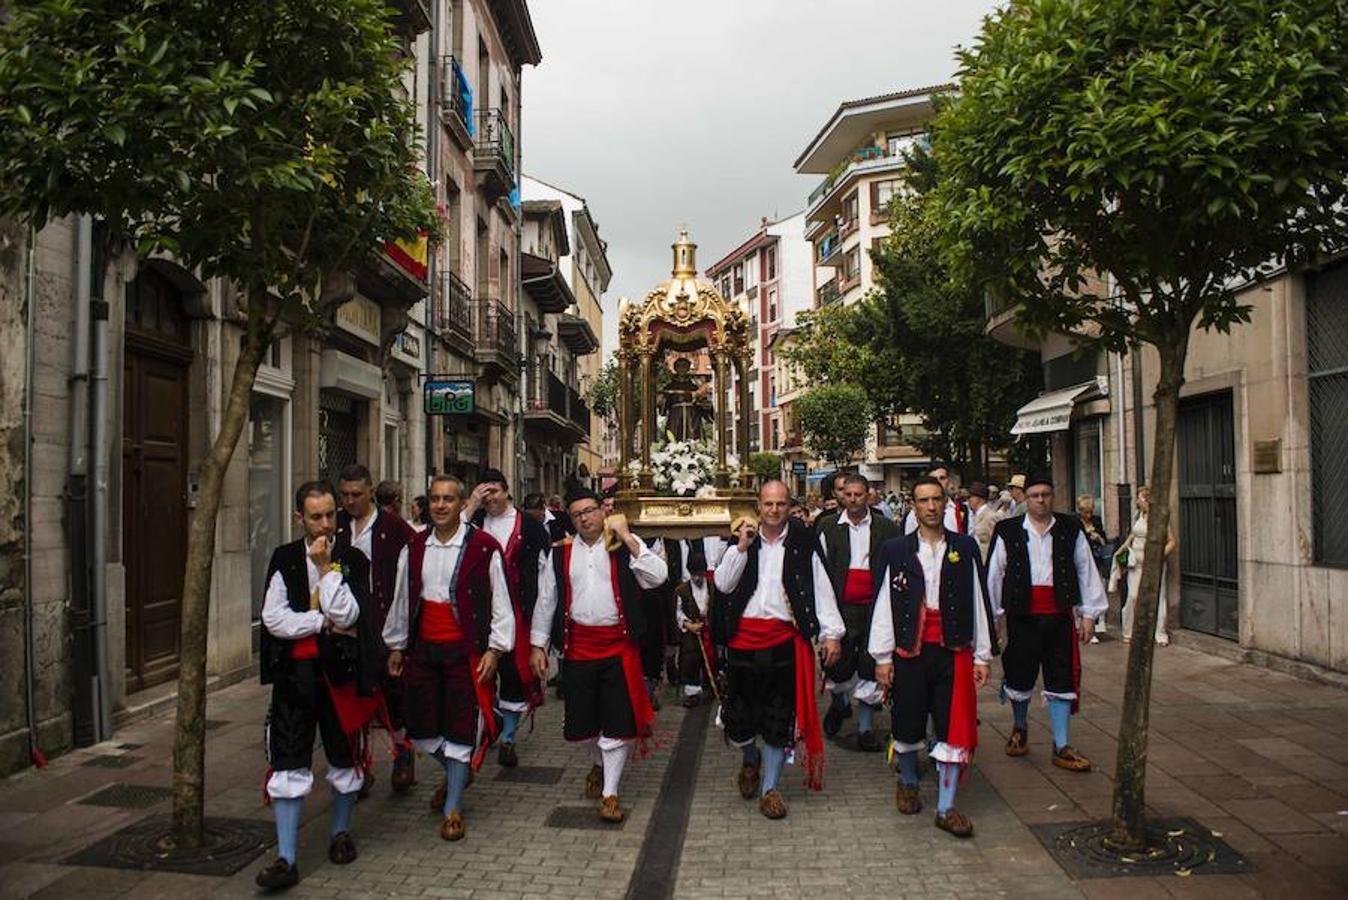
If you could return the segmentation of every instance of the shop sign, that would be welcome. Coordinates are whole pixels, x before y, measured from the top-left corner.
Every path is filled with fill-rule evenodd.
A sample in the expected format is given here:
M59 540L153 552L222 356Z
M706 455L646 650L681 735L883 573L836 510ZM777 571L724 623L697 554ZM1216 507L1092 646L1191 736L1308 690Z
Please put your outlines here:
M428 380L424 385L423 406L426 415L472 415L475 411L475 383L470 380Z
M338 327L377 346L380 342L381 330L381 311L379 305L366 298L358 295L337 309L334 321Z

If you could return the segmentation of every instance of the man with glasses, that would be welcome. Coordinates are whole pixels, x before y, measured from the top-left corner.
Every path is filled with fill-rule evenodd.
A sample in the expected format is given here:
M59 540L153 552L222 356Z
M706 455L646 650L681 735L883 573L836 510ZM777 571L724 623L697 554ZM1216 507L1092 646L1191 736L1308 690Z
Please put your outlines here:
M997 616L1005 612L1007 645L1002 655L1004 675L1002 694L1012 703L1014 723L1005 751L1010 757L1028 754L1027 723L1029 701L1041 671L1054 743L1053 764L1068 771L1087 772L1092 762L1069 745L1070 716L1080 704L1079 644L1091 638L1095 620L1107 610L1107 597L1086 536L1074 516L1054 516L1052 480L1046 475L1034 475L1025 482L1026 514L1005 519L995 526L987 569L988 591Z
M531 626L533 673L542 680L548 669L548 647L556 648L561 655L565 683L563 731L567 741L591 743L593 764L585 783L586 798L599 801L598 816L607 823L621 823L626 815L619 802L620 777L633 744L643 742L653 732L654 716L644 682L638 643L646 625L641 592L663 585L668 573L665 561L631 533L623 516L606 517L601 499L592 491L581 489L568 496L568 511L577 529L577 536L553 549L551 577L542 578Z

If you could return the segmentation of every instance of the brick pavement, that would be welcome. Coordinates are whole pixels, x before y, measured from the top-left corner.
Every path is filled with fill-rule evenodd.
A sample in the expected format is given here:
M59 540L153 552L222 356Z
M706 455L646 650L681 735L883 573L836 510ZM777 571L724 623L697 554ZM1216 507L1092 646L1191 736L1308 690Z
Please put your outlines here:
M892 779L879 755L861 755L829 744L825 792L807 796L793 767L783 776L792 813L784 822L768 822L733 789L738 759L712 726L705 739L673 895L680 898L747 896L900 896L1155 897L1348 896L1348 691L1174 647L1158 651L1148 798L1156 813L1191 815L1221 834L1259 868L1248 875L1070 880L1029 833L1030 824L1096 818L1107 814L1125 647L1109 642L1086 650L1085 708L1075 723L1074 742L1097 762L1097 771L1085 776L1062 772L1049 765L1047 724L1036 704L1032 713L1031 756L1010 760L999 751L1010 722L1009 710L982 694L983 745L978 765L962 789L960 806L976 821L977 837L963 843L933 829L929 812L907 819L893 811ZM536 731L520 738L522 764L565 768L554 786L498 782L495 761L487 762L467 800L468 839L453 846L440 841L427 801L436 777L422 761L420 782L406 798L390 797L385 763L371 798L356 809L355 828L362 858L343 870L326 863L327 790L314 791L301 837L302 897L621 897L627 889L684 712L670 703L660 715L666 745L626 771L623 797L632 814L621 831L561 829L543 824L555 806L585 806L580 785L590 764L586 753L560 739L560 704L552 701L539 712ZM141 812L73 803L110 782L169 785L170 713L128 726L112 742L66 755L47 768L0 781L0 897L70 897L88 891L103 897L253 896L254 864L230 879L64 866L61 858L145 814L166 811L166 802ZM251 682L222 690L209 699L209 718L226 723L208 732L208 814L269 818L261 800L261 721L266 692ZM84 765L98 755L126 755L132 764L115 770ZM929 811L935 802L930 777L923 786Z

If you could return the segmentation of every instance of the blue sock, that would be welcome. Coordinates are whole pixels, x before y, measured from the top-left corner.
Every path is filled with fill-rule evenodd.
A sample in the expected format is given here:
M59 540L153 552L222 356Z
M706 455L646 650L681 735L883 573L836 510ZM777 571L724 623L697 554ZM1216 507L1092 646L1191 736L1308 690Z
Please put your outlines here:
M1027 730L1027 721L1029 704L1029 700L1012 700L1013 719L1015 727L1022 730Z
M849 698L846 691L837 691L832 693L831 703L833 707L841 711L847 708L849 704Z
M503 723L501 735L501 741L504 743L514 743L521 718L520 712L506 710L502 709L501 712Z
M349 830L352 812L358 797L359 792L341 793L334 790L332 801L330 835L335 837L339 833Z
M755 742L746 745L742 748L743 760L743 765L748 766L758 766L761 762L761 754Z
M277 855L292 864L296 862L296 849L303 804L303 798L271 798L271 804L276 822L277 838Z
M447 817L450 813L460 811L462 796L467 784L469 773L469 764L451 759L447 759L445 763L447 779L447 788L443 814Z
M864 733L872 731L874 707L866 703L859 703L858 708L858 728L860 732Z
M1063 699L1048 699L1048 712L1052 728L1055 751L1068 745L1068 740L1072 701Z
M953 806L959 779L960 767L954 763L942 762L937 762L936 766L938 781L938 813L944 814Z
M914 787L918 785L919 781L917 766L917 751L905 751L897 753L899 765L900 779L905 786Z
M779 782L785 760L785 749L765 744L762 750L763 770L762 768L761 792L764 796L768 791L775 789Z

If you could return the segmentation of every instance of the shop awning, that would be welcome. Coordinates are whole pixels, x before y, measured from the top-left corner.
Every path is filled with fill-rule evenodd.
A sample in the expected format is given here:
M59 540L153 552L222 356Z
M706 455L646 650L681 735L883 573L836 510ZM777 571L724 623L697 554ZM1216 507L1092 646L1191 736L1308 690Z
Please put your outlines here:
M1107 395L1107 381L1102 375L1096 379L1066 388L1044 392L1017 411L1017 420L1010 432L1015 435L1046 433L1069 430L1074 405L1081 401Z

